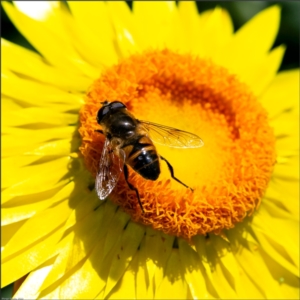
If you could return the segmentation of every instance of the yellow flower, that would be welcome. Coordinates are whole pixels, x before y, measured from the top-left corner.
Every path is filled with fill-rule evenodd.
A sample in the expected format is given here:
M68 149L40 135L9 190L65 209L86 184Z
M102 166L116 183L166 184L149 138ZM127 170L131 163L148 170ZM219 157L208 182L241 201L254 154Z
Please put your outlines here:
M13 298L36 298L57 299L90 298L127 299L244 298L297 299L299 295L299 131L298 97L299 87L299 70L277 73L284 51L283 45L270 50L278 30L280 11L277 5L264 10L234 34L229 14L220 8L198 14L194 2L183 2L176 6L175 2L134 2L132 13L125 2L67 2L36 2L32 4L20 1L13 4L2 2L3 7L14 24L39 53L32 52L2 39L2 192L2 275L1 288L29 274ZM93 130L100 128L95 119L101 101L120 99L139 118L194 132L203 138L205 145L202 149L176 150L158 146L158 151L171 161L177 176L196 190L192 193L171 180L167 168L162 166L162 174L158 181L149 182L130 171L130 180L138 187L146 214L141 213L134 193L127 188L122 177L108 201L99 201L93 187L104 138Z

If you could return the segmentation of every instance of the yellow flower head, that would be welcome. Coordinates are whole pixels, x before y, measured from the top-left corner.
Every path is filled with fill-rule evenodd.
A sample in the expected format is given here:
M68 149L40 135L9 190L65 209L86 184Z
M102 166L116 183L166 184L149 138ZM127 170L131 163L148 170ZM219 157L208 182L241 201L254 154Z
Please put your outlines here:
M2 271L1 288L19 280L13 298L77 299L142 299L265 298L296 299L299 295L299 115L298 111L299 69L277 73L285 50L284 46L271 49L278 30L280 15L279 6L273 6L261 12L234 33L230 15L219 7L199 15L194 2L134 2L132 12L124 2L83 2L69 1L27 2L1 3L12 22L37 51L33 52L2 39L1 44L2 55L2 218L1 229ZM129 167L129 181L138 189L144 212L139 207L136 193L128 187L123 174L105 202L98 199L94 186L105 137L94 130L102 130L96 119L101 101L122 101L136 118L184 130L200 136L204 143L202 148L178 149L157 145L156 151L170 162L177 178L192 188L193 192L172 179L167 165L160 161L161 174L156 181L147 180Z

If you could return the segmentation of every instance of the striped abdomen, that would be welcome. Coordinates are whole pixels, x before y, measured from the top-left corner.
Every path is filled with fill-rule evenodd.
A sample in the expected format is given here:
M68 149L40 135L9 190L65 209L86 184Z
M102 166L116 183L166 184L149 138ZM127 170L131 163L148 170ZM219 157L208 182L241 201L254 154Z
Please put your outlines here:
M159 158L155 147L152 142L147 136L143 136L124 148L126 154L126 164L130 165L134 170L146 179L152 180L156 180L160 173Z

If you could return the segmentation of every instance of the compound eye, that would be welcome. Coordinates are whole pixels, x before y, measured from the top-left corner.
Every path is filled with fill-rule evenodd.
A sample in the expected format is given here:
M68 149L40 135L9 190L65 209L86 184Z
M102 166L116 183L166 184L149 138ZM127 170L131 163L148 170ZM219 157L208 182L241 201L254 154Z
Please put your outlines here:
M126 108L126 107L122 102L118 101L113 101L115 102L110 103L111 109L117 109Z
M100 124L105 115L110 111L110 108L107 106L105 106L100 109L99 110L97 114L97 123Z

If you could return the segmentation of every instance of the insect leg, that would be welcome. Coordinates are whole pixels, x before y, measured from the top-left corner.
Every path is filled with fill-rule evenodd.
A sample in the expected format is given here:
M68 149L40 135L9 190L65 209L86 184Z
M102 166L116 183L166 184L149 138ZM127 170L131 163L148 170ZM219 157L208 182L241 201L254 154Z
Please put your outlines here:
M103 134L103 131L101 130L93 130L96 132Z
M140 198L139 194L138 189L131 184L128 180L128 168L126 164L124 166L124 171L125 179L130 189L135 191L138 199L139 204L144 214L144 211Z
M178 182L187 188L191 189L192 192L194 190L188 186L181 181L177 178L174 175L174 171L172 166L164 157L160 156L161 159L165 161L168 167L171 174L171 177Z

